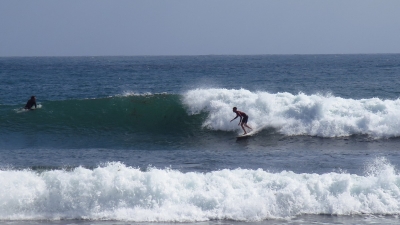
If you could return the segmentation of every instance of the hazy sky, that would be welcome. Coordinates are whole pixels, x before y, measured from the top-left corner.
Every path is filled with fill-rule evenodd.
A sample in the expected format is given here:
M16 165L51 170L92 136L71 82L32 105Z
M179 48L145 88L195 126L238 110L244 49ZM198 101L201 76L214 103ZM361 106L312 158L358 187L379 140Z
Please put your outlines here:
M0 56L81 56L116 55L197 55L220 54L293 54L400 53L400 0L201 0L79 0L0 0Z

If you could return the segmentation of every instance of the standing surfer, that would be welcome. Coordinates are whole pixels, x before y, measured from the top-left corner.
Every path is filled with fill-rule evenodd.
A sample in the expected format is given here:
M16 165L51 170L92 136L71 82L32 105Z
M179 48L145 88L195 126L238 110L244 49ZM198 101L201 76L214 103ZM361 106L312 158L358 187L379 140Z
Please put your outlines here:
M240 121L238 125L242 125L241 126L244 131L244 134L243 135L247 134L247 133L244 127L246 127L252 130L252 128L247 125L248 119L248 115L243 112L242 112L238 110L237 111L237 107L233 107L233 112L237 113L236 114L236 117L231 120L230 122L231 122L237 118L238 117L240 117Z

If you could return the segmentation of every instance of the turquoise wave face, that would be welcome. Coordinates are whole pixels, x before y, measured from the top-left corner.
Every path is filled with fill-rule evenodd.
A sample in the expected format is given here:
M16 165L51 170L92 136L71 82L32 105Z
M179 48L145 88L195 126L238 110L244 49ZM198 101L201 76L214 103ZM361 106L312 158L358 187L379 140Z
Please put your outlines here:
M71 100L61 101L52 101L41 103L37 110L27 111L19 109L15 109L15 106L9 106L2 111L1 123L5 125L1 128L4 130L23 132L63 132L63 130L75 131L82 130L89 130L93 131L108 130L120 131L165 133L166 129L170 134L194 129L191 125L201 123L198 116L189 116L180 102L180 97L176 95L159 94L161 95L136 96L114 97L98 99Z
M189 115L181 101L181 96L169 94L122 96L97 99L54 101L41 102L38 110L26 111L14 106L4 106L0 112L1 136L0 146L16 148L33 147L64 147L68 148L103 147L117 148L124 147L148 148L152 146L156 148L163 148L167 146L185 146L191 141L187 139L196 135L200 138L207 133L202 128L201 123L207 115L205 113L197 115Z

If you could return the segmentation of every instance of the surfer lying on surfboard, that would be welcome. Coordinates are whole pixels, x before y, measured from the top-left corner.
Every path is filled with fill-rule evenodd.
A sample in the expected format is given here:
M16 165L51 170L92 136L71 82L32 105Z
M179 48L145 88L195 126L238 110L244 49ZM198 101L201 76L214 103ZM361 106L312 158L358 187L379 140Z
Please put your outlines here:
M240 117L240 121L238 125L242 125L241 126L244 131L244 134L243 135L247 134L247 133L244 127L246 127L252 130L252 128L247 125L248 119L248 115L243 112L242 112L238 110L237 111L237 107L233 107L233 112L237 113L236 114L236 117L231 120L230 122L231 122L237 118L238 117Z

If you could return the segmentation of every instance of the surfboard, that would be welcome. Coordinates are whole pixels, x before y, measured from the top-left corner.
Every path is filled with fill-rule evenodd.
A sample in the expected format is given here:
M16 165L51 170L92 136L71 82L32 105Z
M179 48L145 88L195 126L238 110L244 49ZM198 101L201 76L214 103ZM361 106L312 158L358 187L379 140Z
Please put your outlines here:
M31 109L27 109L23 108L14 109L15 112L20 113L27 112L39 109L43 106L40 104L38 104L36 108L32 107Z
M237 136L236 138L239 139L244 139L250 137L257 132L253 131L252 131L247 133L246 134Z
M32 110L31 109L19 108L20 109L16 109L14 110L18 113L28 112Z

